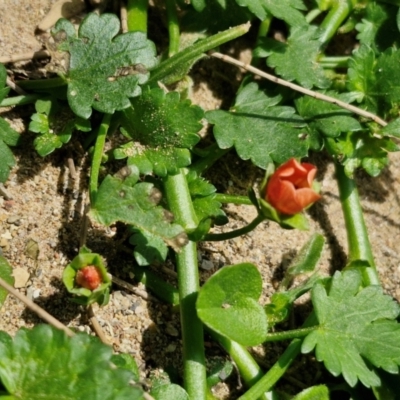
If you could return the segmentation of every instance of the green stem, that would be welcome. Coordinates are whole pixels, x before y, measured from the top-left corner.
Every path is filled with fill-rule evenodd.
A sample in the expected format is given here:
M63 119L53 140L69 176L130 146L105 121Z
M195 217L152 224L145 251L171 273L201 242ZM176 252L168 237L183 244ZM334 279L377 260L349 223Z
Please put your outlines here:
M206 234L203 240L206 241L219 241L232 239L248 233L252 231L254 229L262 222L266 219L263 215L259 214L254 220L247 225L241 228L231 231L225 233L215 234Z
M166 7L168 23L169 41L169 49L168 56L170 57L179 52L180 37L180 33L179 24L176 6L175 0L166 0Z
M139 281L145 285L149 289L159 298L165 302L174 306L179 305L179 294L175 287L170 284L166 282L157 275L151 271L147 268L136 267L134 269L135 280Z
M322 13L322 10L318 9L314 9L309 12L308 13L305 18L307 22L309 24Z
M338 56L336 57L322 57L317 61L323 66L321 67L330 68L347 68L348 64L349 56Z
M139 31L147 33L147 16L148 0L128 0L127 5L127 21L128 31Z
M261 23L259 27L258 34L258 38L266 37L268 33L270 28L271 22L273 18L272 14L268 13L267 13L266 17Z
M290 331L276 332L267 334L265 341L266 342L270 342L281 341L285 340L298 339L302 338L306 336L310 333L318 328L318 326L310 326L312 327L307 327L298 329L288 330Z
M200 41L192 45L168 59L164 61L156 68L152 72L148 84L157 82L162 80L169 75L175 72L183 65L186 65L195 60L204 53L210 50L247 33L250 27L249 22L216 34Z
M22 105L34 103L36 100L43 96L36 94L31 94L27 95L24 95L12 97L10 97L3 99L0 103L0 107L8 107L16 105Z
M361 269L365 286L372 285L378 285L380 284L369 240L366 226L364 220L363 213L357 189L354 179L349 178L345 173L344 168L340 163L335 163L336 174L339 190L340 199L344 216L348 240L349 256L349 265L356 265L356 263L361 261L366 262L369 266Z
M257 399L261 396L266 392L270 390L283 375L289 367L297 355L300 353L302 341L300 338L293 340L279 359L263 377L243 395L237 400L252 400Z
M190 167L191 170L197 172L198 176L207 170L217 161L223 156L231 150L230 148L226 149L222 149L215 143L206 149L207 155L204 157L193 163Z
M263 377L264 373L263 371L245 347L225 337L220 335L214 331L208 330L211 336L220 343L220 344L227 352L235 363L239 371L240 376L248 387L252 386ZM268 400L268 395L263 393L259 398L261 400Z
M358 0L337 0L321 24L320 27L322 33L319 39L323 44L325 47L335 34L343 22L349 15L353 8L356 4Z
M61 87L67 85L68 81L64 78L60 77L59 77L47 79L31 80L19 81L16 82L18 86L19 86L23 89L32 90L43 90Z
M176 254L180 303L181 323L182 328L184 368L184 386L191 400L205 400L207 397L207 391L205 361L204 347L203 326L197 315L196 308L196 301L199 289L199 280L197 260L197 248L194 242L190 241L187 245L182 248L180 252ZM197 218L194 210L185 176L182 169L177 175L167 176L164 180L164 186L168 203L170 210L175 216L175 221L190 230L197 226Z
M90 180L89 185L90 199L92 203L94 202L98 187L98 181L99 173L106 137L109 127L112 115L110 114L104 114L102 122L98 130L97 138L95 143L94 150L91 167Z
M225 194L215 193L214 198L215 200L220 202L221 203L226 203L242 205L253 205L253 204L248 196L231 195Z

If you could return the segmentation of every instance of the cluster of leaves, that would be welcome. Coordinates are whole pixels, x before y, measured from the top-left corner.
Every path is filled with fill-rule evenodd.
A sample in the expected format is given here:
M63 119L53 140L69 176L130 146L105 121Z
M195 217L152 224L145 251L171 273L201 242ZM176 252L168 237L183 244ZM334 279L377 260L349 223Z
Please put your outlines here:
M119 20L112 14L89 14L77 31L70 22L61 19L52 30L60 51L68 54L68 68L58 71L65 93L50 89L35 105L30 130L38 134L34 144L39 154L45 156L69 141L75 130L86 132L98 129L93 114L113 115L110 126L122 128L123 141L108 152L109 159L127 160L126 171L105 178L92 196L90 216L99 223L107 226L119 221L129 226L136 262L141 266L160 264L167 258L169 246L178 254L189 241L201 241L214 224L223 224L228 220L215 196L216 188L193 167L193 159L202 162L203 146L199 133L206 119L213 127L213 137L219 150L234 149L240 158L266 170L272 165L307 156L310 150L319 151L326 149L336 161L342 163L349 177L359 166L375 177L388 163L387 152L399 150L392 138L400 136L397 119L383 129L332 104L246 79L242 84L230 109L205 112L175 91L169 92L157 86L156 80L168 79L169 83L204 53L224 42L221 33L197 43L158 65L155 46L142 31L119 34ZM262 289L262 280L256 266L247 263L225 267L213 275L200 290L196 305L197 315L208 328L229 341L245 346L253 346L278 337L269 332L273 326L286 320L296 299L310 289L314 312L300 348L304 354L315 349L316 356L334 376L342 375L351 388L359 381L369 388L382 384L377 368L396 374L400 364L398 306L376 286L362 288L360 272L351 269L322 280L314 271L323 247L322 238L314 236L287 272L281 290L272 297L270 304L263 306L258 302ZM387 119L397 117L400 98L398 69L400 32L393 5L374 2L363 3L352 16L360 46L346 59L345 85L340 85L343 74L336 65L324 67L324 53L334 32L329 15L345 4L348 17L355 2L316 1L319 11L331 10L319 27L304 16L307 8L301 0L243 0L215 1L193 0L190 5L180 4L186 13L181 23L189 29L206 29L210 32L251 19L265 21L278 19L286 23L287 39L284 43L268 37L259 38L253 55L284 79L348 103L354 103ZM43 392L49 394L59 383L66 386L65 398L140 398L142 389L128 385L130 380L138 381L129 360L111 355L111 350L79 334L70 340L46 326L30 331L21 331L13 341L8 335L0 334L0 379L8 395L38 399L37 382L42 382ZM98 292L76 288L74 278L82 263L101 264L100 256L91 253L79 255L66 270L65 279L70 292L85 298L85 304L95 301L106 304L110 282L104 269L104 284ZM165 186L168 177L184 175L191 222L187 225L170 212ZM20 136L0 118L0 182L5 180L14 161L8 146L16 145ZM152 395L158 398L188 398L187 393L177 385L153 385ZM295 221L279 219L269 207L251 196L258 212L289 227L297 226ZM300 394L295 398L327 397L327 388L316 386ZM314 273L302 285L289 289L293 276L310 272ZM0 65L0 87L5 86L6 70ZM72 360L67 374L59 370L66 359ZM170 72L177 60L183 60L177 75ZM94 386L81 383L95 381L97 394L87 394ZM8 89L0 89L0 101L7 95ZM44 372L41 355L48 364ZM5 266L5 274L9 279L10 271Z

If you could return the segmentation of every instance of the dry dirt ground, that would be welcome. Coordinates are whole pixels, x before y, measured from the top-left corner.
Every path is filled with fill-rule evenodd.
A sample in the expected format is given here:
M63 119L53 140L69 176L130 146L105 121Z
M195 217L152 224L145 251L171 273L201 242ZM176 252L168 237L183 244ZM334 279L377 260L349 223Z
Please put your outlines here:
M10 261L18 278L18 290L29 297L64 323L81 331L92 332L84 309L71 302L61 282L63 268L77 254L87 185L86 159L70 147L43 158L36 154L32 146L32 135L26 131L33 106L0 110L3 116L26 138L26 144L15 151L18 162L5 186L9 197L0 195L0 244L3 255ZM333 165L321 158L317 158L318 179L321 183L323 199L309 211L310 232L286 231L271 223L263 224L250 234L224 243L206 243L201 245L199 264L202 268L204 279L221 266L242 262L251 262L257 265L263 277L263 295L262 302L266 302L281 278L284 268L313 232L322 233L327 239L320 267L325 273L331 273L345 264L347 243L337 189L333 175ZM178 313L154 299L147 300L118 286L114 286L109 305L95 312L107 338L116 350L134 355L142 369L143 379L149 368L179 368L181 343ZM398 252L400 219L400 154L392 154L390 166L376 180L360 174L358 180L361 199L379 273L385 291L400 301L400 257ZM48 11L54 0L0 0L0 56L9 56L41 49L41 45L36 39L34 33L36 26ZM131 282L132 256L117 251L117 231L115 227L105 228L90 225L88 231L87 246L105 256L113 274ZM195 77L193 101L209 110L222 104L216 88L227 85L219 73L211 73L204 60ZM262 175L251 168L244 168L233 155L230 161L218 165L218 175L214 176L219 191L244 191L250 180ZM0 329L12 334L22 327L31 327L41 321L16 299L9 296L0 311ZM231 221L223 230L237 228L251 221L256 214L250 206L227 206L226 212ZM65 160L72 155L79 175L77 179L71 179ZM223 354L215 344L207 343L207 353L210 358ZM31 69L31 64L18 63L5 65L11 71ZM275 357L270 354L263 361L269 365ZM233 394L238 381L231 383ZM220 395L226 394L226 389L221 388ZM215 61L213 69L222 65Z

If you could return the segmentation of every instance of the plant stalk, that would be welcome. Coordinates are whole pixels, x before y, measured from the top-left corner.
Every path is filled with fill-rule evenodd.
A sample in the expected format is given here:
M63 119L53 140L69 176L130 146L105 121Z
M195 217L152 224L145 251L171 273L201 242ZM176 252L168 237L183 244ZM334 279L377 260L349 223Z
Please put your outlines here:
M168 56L171 57L175 54L179 52L180 36L179 22L177 12L175 0L166 0L166 7L168 23L169 41L169 47Z
M302 341L303 340L299 339L293 340L279 359L263 377L243 395L237 400L252 400L257 399L265 393L272 389L272 388L287 370L297 355L300 353Z
M148 84L161 81L169 75L173 73L183 65L187 65L188 63L193 62L205 53L210 50L247 33L250 28L250 24L246 23L216 34L200 41L192 45L168 59L164 61L156 68L152 72Z
M247 225L241 228L231 231L225 233L215 234L206 234L203 240L206 241L219 241L232 239L248 233L250 232L266 219L262 214L259 214L254 220Z
M139 31L147 33L147 16L148 0L127 0L127 21L128 31Z
M203 326L197 315L196 308L196 304L199 288L199 280L197 258L197 248L195 242L189 241L187 245L182 248L180 252L176 254L180 304L181 324L183 342L184 386L191 400L205 400L207 397L207 391L205 361L204 347ZM174 215L176 222L189 229L194 229L197 225L197 219L191 199L185 175L182 169L177 175L167 176L164 180L164 186L168 203L170 210Z
M380 285L375 263L372 252L367 230L364 219L361 205L356 185L354 179L349 178L345 173L344 168L341 164L335 162L336 173L336 177L338 184L340 199L344 216L347 234L349 253L349 267L353 263L355 266L357 262L366 262L369 266L361 268L363 279L364 286L373 285Z
M93 156L91 166L90 180L89 185L90 199L93 204L96 194L97 194L99 173L105 142L111 119L112 115L110 114L104 114L102 122L98 130L97 138L95 143Z
M253 204L248 196L234 195L233 195L217 193L213 196L215 200L221 203L226 203L242 205L249 205L254 206L254 204Z
M327 45L339 28L344 21L349 15L356 4L358 0L337 0L321 24L320 29L322 33L319 39L322 43L323 47Z

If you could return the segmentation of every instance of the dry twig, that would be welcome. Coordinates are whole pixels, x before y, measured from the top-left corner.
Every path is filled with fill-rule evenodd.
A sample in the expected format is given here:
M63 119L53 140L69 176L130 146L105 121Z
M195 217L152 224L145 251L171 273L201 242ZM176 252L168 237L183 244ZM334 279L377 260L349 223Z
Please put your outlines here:
M102 328L99 323L95 315L92 305L89 305L87 309L88 314L90 322L94 331L95 331L97 335L104 344L109 345L111 345L110 344L105 335Z
M42 308L36 304L26 296L20 293L14 288L6 282L0 277L0 286L2 287L21 301L30 309L38 315L42 319L54 327L58 329L62 330L70 337L74 336L74 332L55 318Z
M275 83L289 88L296 91L317 99L334 104L342 108L364 117L372 120L382 126L386 126L387 122L375 115L362 109L329 96L306 89L296 84L284 80L260 70L250 65L218 52L211 52L211 56L222 60L233 65L240 67L251 73L258 75Z

